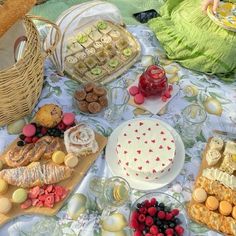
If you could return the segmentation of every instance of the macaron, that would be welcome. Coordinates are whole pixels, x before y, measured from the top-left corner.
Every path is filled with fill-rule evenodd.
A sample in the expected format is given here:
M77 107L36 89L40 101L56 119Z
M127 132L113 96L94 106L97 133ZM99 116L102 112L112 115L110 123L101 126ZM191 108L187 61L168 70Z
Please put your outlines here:
M78 157L73 154L74 153L70 153L66 155L64 161L65 165L70 168L73 168L77 166L79 161Z
M219 202L217 198L213 196L209 196L207 199L205 204L208 209L212 211L216 210L216 208L217 210L219 206Z
M143 104L144 102L144 96L140 93L139 93L135 95L134 98L134 102L137 104Z
M137 86L133 86L129 88L129 91L130 95L134 96L139 93L139 90Z
M235 220L236 218L236 206L234 206L232 212L232 216Z
M231 214L232 210L233 209L231 204L227 201L221 201L219 205L219 211L222 215L227 216Z
M28 124L24 126L23 130L23 134L27 137L31 137L35 135L36 131L36 127L35 126L31 124Z
M72 125L74 123L75 119L75 115L72 113L64 113L63 116L62 120L65 125Z
M0 200L0 213L2 214L6 214L11 210L12 206L12 205L11 201L7 198L5 197L1 197Z
M3 194L7 192L8 188L8 184L5 180L1 179L0 180L0 194Z
M12 201L16 203L20 203L18 204L25 202L27 198L27 191L25 189L21 188L20 188L16 190L15 190L12 195Z
M205 190L202 188L196 188L193 193L193 198L196 202L201 203L205 202L207 198L207 194Z
M64 162L65 158L65 153L61 151L55 151L52 156L52 159L54 163L58 164L62 164Z
M0 159L0 172L3 168L3 163Z

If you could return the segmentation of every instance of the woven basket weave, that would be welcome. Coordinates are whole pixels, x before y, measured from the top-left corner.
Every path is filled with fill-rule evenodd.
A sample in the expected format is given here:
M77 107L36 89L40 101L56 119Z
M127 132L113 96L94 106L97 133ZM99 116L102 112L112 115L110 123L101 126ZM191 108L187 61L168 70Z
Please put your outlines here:
M58 27L53 23L47 20L40 17L32 16L25 16L23 21L25 26L26 32L26 36L27 40L25 46L23 54L20 60L16 62L13 66L0 71L0 126L8 124L30 113L33 109L36 104L41 93L42 88L43 84L43 71L45 58L49 55L54 51L56 46L60 39L60 31ZM49 49L43 51L41 45L40 37L36 27L32 20L33 19L39 20L51 25L56 29L56 33L55 37L54 42Z

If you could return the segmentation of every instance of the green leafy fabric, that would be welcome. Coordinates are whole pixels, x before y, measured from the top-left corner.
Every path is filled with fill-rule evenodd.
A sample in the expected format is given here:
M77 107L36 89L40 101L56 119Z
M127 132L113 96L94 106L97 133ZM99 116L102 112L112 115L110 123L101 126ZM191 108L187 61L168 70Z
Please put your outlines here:
M167 0L166 2L160 11L161 17L156 18L149 21L149 25L156 34L157 37L165 49L168 57L180 63L185 67L198 71L207 73L220 75L221 78L228 81L235 80L236 64L235 56L236 54L236 33L225 30L218 26L205 15L201 10L201 0Z

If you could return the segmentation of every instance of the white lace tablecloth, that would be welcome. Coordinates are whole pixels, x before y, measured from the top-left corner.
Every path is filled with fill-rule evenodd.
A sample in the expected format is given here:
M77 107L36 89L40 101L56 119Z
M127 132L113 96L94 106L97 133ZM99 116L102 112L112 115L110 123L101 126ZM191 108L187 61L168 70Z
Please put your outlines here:
M201 154L207 140L211 135L212 129L217 129L236 133L236 83L232 84L226 84L214 78L187 70L175 63L166 59L163 51L158 44L155 37L151 31L144 26L130 26L129 29L139 40L142 46L142 55L151 55L157 58L164 67L167 72L169 83L180 85L180 91L175 98L162 109L158 115L153 115L140 109L129 106L123 116L119 123L137 117L156 117L168 123L180 133L179 127L177 124L181 116L181 112L189 103L196 103L202 106L206 111L208 116L201 133L194 143L185 143L186 155L184 167L178 177L171 184L159 190L170 194L184 203L190 200L192 187L201 162ZM103 153L92 166L80 185L76 188L76 192L86 199L86 209L82 215L76 220L71 220L67 214L67 205L65 202L64 206L56 216L52 217L29 215L19 217L6 224L0 228L0 236L27 236L47 235L54 236L72 236L76 235L85 236L102 235L99 220L102 210L94 199L92 194L88 191L88 185L89 181L92 176L99 176L110 177L111 175L106 164ZM50 63L46 63L44 88L35 110L39 107L46 103L55 103L61 106L66 111L74 111L77 115L77 120L84 120L90 123L97 131L108 137L118 123L111 125L102 117L87 117L81 115L72 108L72 96L73 92L77 86L76 82L65 77L59 77L54 71ZM109 85L111 87L119 85L119 86L128 87L144 69L139 61L125 74ZM7 126L0 128L0 153L4 150L8 144L16 138L15 134L9 136ZM217 234L197 224L190 222L191 235L201 235L212 236ZM132 201L143 195L143 192L132 190ZM128 206L118 210L128 218ZM113 236L117 235L126 236L125 231L118 234L110 234ZM24 119L30 119L33 115Z

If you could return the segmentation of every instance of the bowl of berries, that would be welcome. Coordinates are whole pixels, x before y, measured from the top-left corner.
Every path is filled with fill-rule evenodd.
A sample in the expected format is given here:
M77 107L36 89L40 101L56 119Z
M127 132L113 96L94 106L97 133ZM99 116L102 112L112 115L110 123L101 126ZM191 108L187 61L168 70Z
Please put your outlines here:
M187 236L189 235L187 213L186 213L184 205L176 199L170 195L165 193L159 192L153 192L144 195L135 201L132 205L129 220L129 224L133 231L133 236Z

